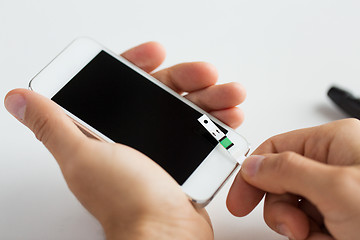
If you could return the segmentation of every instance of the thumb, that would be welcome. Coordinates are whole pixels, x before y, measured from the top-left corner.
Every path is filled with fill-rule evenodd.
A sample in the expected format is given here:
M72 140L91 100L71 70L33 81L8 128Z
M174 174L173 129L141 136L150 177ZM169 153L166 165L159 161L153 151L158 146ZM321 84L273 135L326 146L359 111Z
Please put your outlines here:
M244 180L250 184L264 191L279 194L290 193L303 196L316 205L320 205L330 197L332 186L334 182L334 167L307 158L292 152L286 152L278 154L272 154L263 156L255 155L248 157L243 164L240 172Z
M80 146L84 146L83 142L87 140L87 139L71 120L56 103L32 91L24 89L15 89L8 93L5 98L5 108L22 123L28 127L35 135L48 149L60 163L71 156L78 151Z

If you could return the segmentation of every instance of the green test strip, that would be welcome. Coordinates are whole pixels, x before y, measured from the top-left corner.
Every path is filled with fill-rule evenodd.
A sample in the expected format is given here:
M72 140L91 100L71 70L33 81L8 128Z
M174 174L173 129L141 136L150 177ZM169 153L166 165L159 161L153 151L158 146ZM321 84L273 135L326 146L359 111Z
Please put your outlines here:
M231 141L215 124L204 114L198 119L198 120L207 131L221 144L224 148L230 152L229 148L230 149L234 145Z
M222 146L226 149L228 149L234 145L226 136L224 137L219 141Z

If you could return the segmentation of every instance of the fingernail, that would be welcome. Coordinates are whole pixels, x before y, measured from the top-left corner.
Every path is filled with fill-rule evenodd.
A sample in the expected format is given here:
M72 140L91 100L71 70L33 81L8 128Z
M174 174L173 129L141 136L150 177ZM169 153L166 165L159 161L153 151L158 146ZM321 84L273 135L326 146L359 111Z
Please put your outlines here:
M245 160L243 165L242 166L241 171L247 175L251 177L256 175L256 174L258 170L260 165L265 157L260 155L252 155Z
M290 239L294 239L293 235L288 227L284 224L279 224L277 227L277 229L278 233L289 238Z
M5 106L9 113L10 113L19 120L22 121L24 120L25 111L26 107L26 101L24 97L20 94L15 94L8 96L5 100Z

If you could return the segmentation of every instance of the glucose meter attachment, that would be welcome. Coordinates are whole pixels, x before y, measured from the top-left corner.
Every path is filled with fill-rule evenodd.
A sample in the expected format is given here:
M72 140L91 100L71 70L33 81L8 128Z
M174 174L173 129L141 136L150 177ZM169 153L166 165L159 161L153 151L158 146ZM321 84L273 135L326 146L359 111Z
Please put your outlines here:
M223 133L207 115L203 114L198 120L205 129L222 145L237 163L242 164L246 157L238 152L237 148L233 142Z

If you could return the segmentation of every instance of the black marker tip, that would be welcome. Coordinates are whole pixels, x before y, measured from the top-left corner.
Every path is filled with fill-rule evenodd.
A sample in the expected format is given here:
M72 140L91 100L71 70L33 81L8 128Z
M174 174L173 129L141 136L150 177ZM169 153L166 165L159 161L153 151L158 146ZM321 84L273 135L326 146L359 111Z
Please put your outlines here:
M332 86L329 90L327 94L334 103L345 112L351 116L360 119L360 99L356 99L352 94L338 87L334 86Z
M353 98L353 95L346 91L338 87L334 86L332 86L327 93L330 98L331 99L336 102L338 101L342 101L345 97L349 97Z

